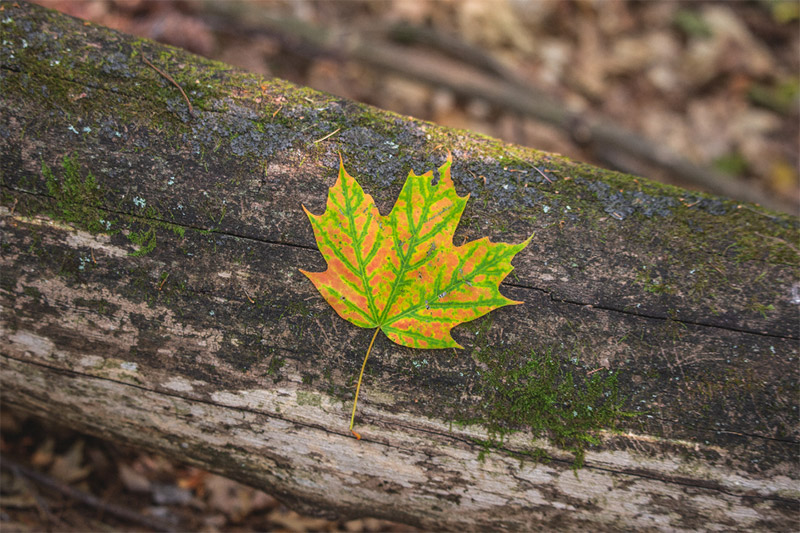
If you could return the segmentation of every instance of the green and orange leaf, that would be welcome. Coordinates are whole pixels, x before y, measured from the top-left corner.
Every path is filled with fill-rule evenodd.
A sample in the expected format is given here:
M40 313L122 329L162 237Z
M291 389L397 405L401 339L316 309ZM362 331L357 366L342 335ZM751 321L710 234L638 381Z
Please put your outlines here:
M328 270L319 273L302 271L340 316L360 327L378 328L397 344L417 348L461 348L449 333L454 326L477 318L499 307L521 303L507 298L499 292L499 283L512 271L511 260L531 239L515 245L493 242L484 238L458 246L453 245L453 236L468 199L457 195L450 174L451 160L450 156L439 169L439 180L434 180L432 170L420 176L411 172L391 212L385 217L379 213L371 196L365 193L356 180L347 173L341 160L338 179L330 189L325 212L316 216L303 207L311 222L319 248L327 262Z

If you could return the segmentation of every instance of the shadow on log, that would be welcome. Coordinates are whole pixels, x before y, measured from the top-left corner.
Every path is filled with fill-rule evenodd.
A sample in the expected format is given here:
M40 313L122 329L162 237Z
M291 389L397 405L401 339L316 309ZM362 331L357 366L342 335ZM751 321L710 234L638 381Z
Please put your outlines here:
M435 529L792 529L798 521L798 309L800 290L797 218L576 163L561 157L410 119L283 82L265 79L161 45L120 34L31 5L4 3L1 16L0 223L0 356L3 402L103 437L152 449L270 491L296 507L354 516L372 515ZM525 304L503 308L452 331L465 351L425 351L402 348L379 336L369 363L359 407L360 442L350 437L348 422L354 382L372 332L354 327L337 316L298 269L325 269L301 205L322 213L342 155L349 169L387 214L408 172L438 168L449 149L454 156L453 177L460 194L471 193L455 242L483 237L517 243L536 233L500 290Z

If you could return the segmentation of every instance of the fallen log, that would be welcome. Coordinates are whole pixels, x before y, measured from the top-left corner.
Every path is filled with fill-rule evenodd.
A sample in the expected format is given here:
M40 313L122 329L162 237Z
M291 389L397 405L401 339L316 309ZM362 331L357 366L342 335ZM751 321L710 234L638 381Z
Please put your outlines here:
M2 402L113 440L152 449L269 491L297 508L351 516L376 516L434 529L753 529L790 530L798 524L798 312L800 285L797 218L576 163L561 157L433 125L232 68L20 2L2 6L0 150L0 373ZM322 271L325 266L300 203L316 214L322 212L341 157L386 214L410 170L421 172L440 166L448 149L454 155L453 176L459 193L472 195L455 238L458 243L482 237L514 243L536 234L500 289L524 305L506 307L453 330L464 351L410 350L379 336L371 355L359 404L359 442L347 430L354 385L371 334L340 319L298 269Z

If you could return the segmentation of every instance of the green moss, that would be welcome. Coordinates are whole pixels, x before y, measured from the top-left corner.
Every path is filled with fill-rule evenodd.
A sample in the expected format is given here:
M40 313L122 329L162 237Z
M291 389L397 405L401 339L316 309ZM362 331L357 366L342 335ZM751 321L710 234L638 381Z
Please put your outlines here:
M162 215L153 207L144 208L139 216L130 216L126 217L131 230L127 237L130 241L141 248L130 254L134 256L140 256L145 255L154 250L157 244L157 230L162 230L169 231L179 238L183 238L185 234L185 228L162 220Z
M65 156L62 161L61 168L61 176L57 177L46 164L42 163L41 171L46 180L47 191L55 199L53 216L64 221L74 224L92 233L99 233L107 230L106 222L103 218L104 214L101 209L102 203L102 192L92 173L82 174L76 156Z
M748 306L748 309L756 313L761 314L763 318L767 319L767 313L776 310L773 304L765 304L757 302L758 301L751 300Z
M658 295L663 294L673 294L677 291L670 283L666 282L658 275L654 276L651 267L644 265L636 274L635 281L642 284L645 292L647 292Z
M38 302L42 299L42 295L40 291L36 287L25 285L23 285L23 293L27 296L33 299Z
M738 261L758 260L772 264L789 265L796 267L800 264L800 254L796 245L799 235L797 227L789 224L785 227L776 226L773 222L780 221L780 217L763 216L757 217L748 214L749 219L744 224L749 231L737 232L735 244L731 247L731 251L736 252Z
M273 376L273 381L276 383L281 380L280 370L285 364L285 358L274 355L271 359L269 363L268 368L266 373Z
M150 253L155 247L157 242L156 239L155 229L151 226L144 231L131 231L127 236L130 241L140 248L130 254L134 256L141 256Z
M526 351L519 347L500 351L482 349L477 360L487 366L487 370L481 373L479 388L483 398L480 415L460 422L469 424L480 423L488 428L488 439L484 444L487 450L501 446L506 435L523 428L529 429L535 437L547 436L558 446L570 451L575 455L575 468L582 466L586 447L599 443L596 432L602 429L615 429L619 418L632 415L621 410L623 402L618 392L617 374L604 371L578 377L554 357L551 349Z
M286 316L297 316L308 317L312 315L312 312L305 303L296 301L290 301L285 305L284 309L279 317L279 320Z
M69 155L63 158L59 175L55 174L46 163L42 163L42 174L46 181L47 190L53 198L52 206L46 213L53 218L67 222L92 233L116 234L124 229L128 240L139 248L130 255L141 256L151 252L156 248L158 230L170 231L178 237L183 238L185 234L185 228L162 220L161 213L151 206L145 208L143 203L136 206L140 208L138 215L113 215L103 207L103 199L106 193L100 186L91 172L83 172L77 160L77 156Z

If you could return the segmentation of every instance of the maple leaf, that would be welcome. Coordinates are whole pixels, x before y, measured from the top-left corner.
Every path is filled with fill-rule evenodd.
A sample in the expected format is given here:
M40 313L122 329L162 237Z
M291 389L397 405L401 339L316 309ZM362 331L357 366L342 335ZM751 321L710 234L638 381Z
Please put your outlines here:
M303 207L311 222L318 246L328 265L325 272L300 271L309 278L325 299L341 317L360 327L376 329L361 368L349 429L359 438L353 427L357 400L366 362L378 332L383 331L394 343L415 348L462 348L451 336L450 331L455 325L475 319L499 307L522 303L507 298L499 292L499 283L513 270L511 259L530 242L530 238L519 244L493 243L486 237L457 246L453 244L453 236L469 196L460 197L456 192L450 174L452 159L450 154L439 170L439 180L434 180L432 171L419 175L410 172L396 203L388 216L381 216L371 196L365 193L356 180L346 172L341 157L338 179L329 192L326 209L322 215L314 215Z

